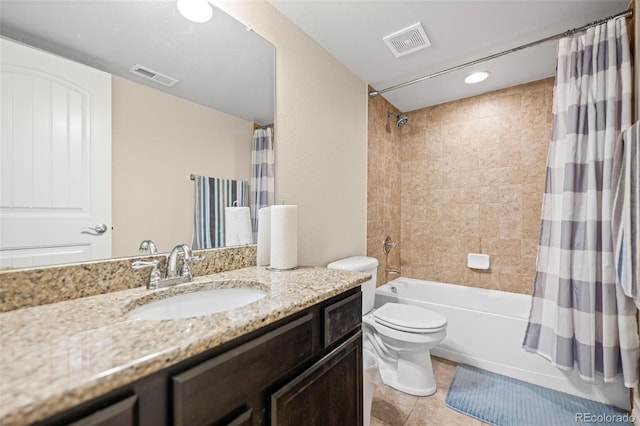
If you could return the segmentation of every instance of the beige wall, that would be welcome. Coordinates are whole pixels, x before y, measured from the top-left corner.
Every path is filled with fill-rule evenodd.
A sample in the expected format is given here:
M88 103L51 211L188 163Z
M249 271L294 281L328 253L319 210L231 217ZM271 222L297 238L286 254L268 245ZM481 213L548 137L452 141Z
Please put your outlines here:
M550 139L553 78L411 112L409 122L402 130L401 168L402 196L402 260L403 276L529 294L532 290L548 144ZM484 273L467 268L467 253L483 253L491 255L491 269Z
M324 265L339 258L352 255L364 255L366 251L366 217L367 103L367 85L265 1L233 1L213 0L212 2L255 30L276 46L276 112L275 123L276 199L278 203L297 204L299 208L299 263L305 265Z
M399 276L393 274L385 275L385 267L400 268L400 260L401 246L394 248L386 256L383 250L383 241L388 236L396 243L400 242L401 205L400 164L400 149L401 129L395 125L395 117L387 118L388 111L398 114L400 112L382 96L378 96L369 100L368 123L368 158L367 213L367 256L375 257L379 261L377 284L380 285Z
M160 252L167 252L178 243L191 244L193 223L194 183L189 178L190 173L226 178L249 180L253 123L238 118L121 78L113 75L112 86L113 214L113 257L137 255L140 241L150 238L157 244Z

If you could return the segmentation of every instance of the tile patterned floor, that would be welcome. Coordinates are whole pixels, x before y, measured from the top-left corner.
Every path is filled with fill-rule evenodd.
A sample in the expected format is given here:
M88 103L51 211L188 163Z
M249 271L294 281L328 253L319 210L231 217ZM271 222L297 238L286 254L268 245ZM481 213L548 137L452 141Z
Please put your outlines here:
M384 385L377 389L373 399L371 418L371 426L486 426L487 424L446 407L445 400L449 386L454 374L456 365L448 361L434 357L432 360L437 387L437 392L433 395L426 397L418 397L406 394Z

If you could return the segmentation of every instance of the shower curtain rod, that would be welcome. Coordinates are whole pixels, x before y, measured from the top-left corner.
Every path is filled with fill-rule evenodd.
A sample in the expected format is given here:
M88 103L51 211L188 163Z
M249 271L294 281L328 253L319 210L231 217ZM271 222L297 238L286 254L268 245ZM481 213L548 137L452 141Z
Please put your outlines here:
M580 27L568 30L562 33L551 36L532 42L501 52L472 61L440 71L400 84L395 85L381 90L373 91L369 92L369 96L372 98L384 93L398 89L439 76L444 74L462 69L503 56L511 53L561 38L572 35L615 18L623 16L627 17L633 14L633 9L629 9L616 14L587 24Z

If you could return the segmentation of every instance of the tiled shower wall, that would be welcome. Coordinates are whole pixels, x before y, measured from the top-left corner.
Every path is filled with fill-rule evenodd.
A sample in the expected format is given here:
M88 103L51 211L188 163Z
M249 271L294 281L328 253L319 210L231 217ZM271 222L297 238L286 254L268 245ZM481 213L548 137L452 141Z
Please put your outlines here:
M547 150L550 138L553 79L552 78L407 113L410 122L400 130L393 119L386 120L386 111L399 112L381 96L369 100L368 207L368 237L367 254L379 259L378 284L385 282L385 257L382 251L382 240L388 235L396 242L400 241L402 276L530 294L532 290ZM466 259L469 252L485 253L491 255L491 270L484 272L472 270L466 267ZM389 266L396 267L400 264L400 249L394 249L389 258Z
M396 243L400 243L400 203L401 197L400 174L400 142L401 134L400 129L395 124L395 117L387 118L387 111L399 113L392 105L381 96L369 100L368 121L368 150L367 241L367 255L378 259L379 263L377 284L385 283L385 269L387 262L389 267L400 268L400 247L393 249L387 257L383 251L383 242L387 235ZM397 275L390 275L388 279L393 279Z
M550 138L553 78L410 112L410 122L401 130L401 216L402 276L529 294L532 290L547 153ZM467 253L483 253L491 255L491 268L487 271L478 271L467 268Z

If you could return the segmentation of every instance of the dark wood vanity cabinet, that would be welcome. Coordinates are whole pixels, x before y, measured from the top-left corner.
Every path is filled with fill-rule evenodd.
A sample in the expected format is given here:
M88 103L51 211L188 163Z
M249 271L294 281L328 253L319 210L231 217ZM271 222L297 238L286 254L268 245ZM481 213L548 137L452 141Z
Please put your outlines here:
M358 426L362 424L362 373L361 294L358 287L213 349L137 381L125 387L46 420L43 424L118 425L158 426L163 425L226 425L243 426L272 425L311 426L315 425Z
M133 395L115 403L109 404L89 415L71 423L72 426L124 426L135 425L137 421L137 396Z
M313 332L313 315L309 313L278 328L172 377L174 425L178 426L211 424L221 420L225 414L237 407L242 411L251 395L291 373L298 366L313 357L313 346L310 338Z
M335 350L277 391L271 395L271 403L270 424L282 426L293 426L362 425L362 356L361 333L358 332Z

